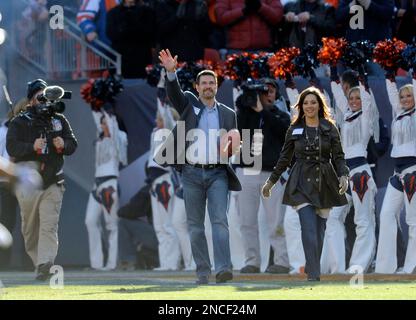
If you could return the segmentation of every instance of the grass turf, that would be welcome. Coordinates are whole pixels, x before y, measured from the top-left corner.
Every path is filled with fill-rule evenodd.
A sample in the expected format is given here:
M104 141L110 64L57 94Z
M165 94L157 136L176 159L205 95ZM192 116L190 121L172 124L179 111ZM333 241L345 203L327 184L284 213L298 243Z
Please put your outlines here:
M46 299L70 299L82 300L87 299L102 300L126 300L135 299L156 300L160 299L169 300L229 300L253 300L260 299L264 300L279 299L289 300L304 299L330 300L335 299L352 299L356 300L377 299L416 299L416 276L394 276L372 275L364 278L364 283L362 287L353 287L349 285L349 276L329 276L323 277L321 282L315 283L304 281L304 277L300 276L295 277L275 275L236 275L234 281L221 285L212 284L199 287L193 284L194 280L194 273L154 272L72 272L65 272L63 289L52 289L48 282L44 283L33 280L33 273L0 273L0 279L4 285L0 290L0 300L27 299L41 300Z

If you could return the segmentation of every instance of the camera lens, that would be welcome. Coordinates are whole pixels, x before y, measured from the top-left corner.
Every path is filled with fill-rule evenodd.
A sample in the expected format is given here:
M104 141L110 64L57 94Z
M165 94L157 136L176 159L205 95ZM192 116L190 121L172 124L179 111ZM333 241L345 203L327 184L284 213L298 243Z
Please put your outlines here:
M42 103L45 103L47 100L45 96L44 96L42 92L41 94L37 95L36 99L38 99L36 100Z

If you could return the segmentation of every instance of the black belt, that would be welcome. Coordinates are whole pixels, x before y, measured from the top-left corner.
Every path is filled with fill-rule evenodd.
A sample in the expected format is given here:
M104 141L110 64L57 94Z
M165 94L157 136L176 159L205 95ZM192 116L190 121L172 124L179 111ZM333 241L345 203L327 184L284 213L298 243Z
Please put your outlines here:
M346 164L350 170L351 170L363 165L368 164L368 162L366 158L364 157L356 157L354 158L346 159Z
M114 179L119 179L117 178L119 177L115 176L109 175L111 176L104 176L95 178L95 183L97 187L103 183L109 180Z
M226 166L223 164L193 164L187 163L188 165L203 169L209 169L222 168Z
M400 173L404 170L414 165L416 165L416 157L401 157L397 158L393 158L395 172Z

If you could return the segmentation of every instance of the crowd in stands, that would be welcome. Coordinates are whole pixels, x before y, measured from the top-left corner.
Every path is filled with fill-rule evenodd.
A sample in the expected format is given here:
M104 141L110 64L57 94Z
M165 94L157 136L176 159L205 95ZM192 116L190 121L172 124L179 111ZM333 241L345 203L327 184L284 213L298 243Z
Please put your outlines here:
M124 78L145 78L145 66L156 61L156 53L162 48L168 48L183 61L192 61L203 59L216 61L225 58L226 54L244 51L275 51L283 47L293 46L302 48L307 44L320 44L321 38L330 36L345 37L347 41L368 40L374 43L387 38L397 37L407 43L411 42L416 24L416 2L412 0L30 0L18 25L22 51L29 50L36 34L40 34L42 29L38 24L47 23L48 11L53 5L61 5L64 9L65 19L76 21L87 41L93 44L98 40L111 47L122 55L122 74ZM363 11L363 29L354 29L350 27L351 20L357 13L353 5L359 5Z
M285 46L304 47L307 43L318 44L323 36L344 36L349 42L364 39L374 42L395 36L406 42L411 42L412 31L416 25L416 3L412 0L298 0L294 1L266 0L159 0L150 1L136 0L83 0L76 20L89 42L98 39L109 44L123 55L123 76L127 78L140 78L144 76L144 65L152 62L152 58L159 48L169 48L173 54L177 55L184 61L192 61L205 58L218 59L229 53L244 51L273 51ZM360 5L364 11L364 29L353 30L349 26L353 13L349 12L352 5Z

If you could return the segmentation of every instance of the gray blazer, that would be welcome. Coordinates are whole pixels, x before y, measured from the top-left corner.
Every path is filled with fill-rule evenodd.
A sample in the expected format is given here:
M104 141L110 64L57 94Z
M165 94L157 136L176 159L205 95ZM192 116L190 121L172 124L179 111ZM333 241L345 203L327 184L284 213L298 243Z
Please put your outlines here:
M205 107L201 101L192 93L188 91L183 92L181 89L177 78L173 81L166 80L167 95L173 106L178 112L180 115L180 120L185 122L185 137L189 130L197 128L201 112ZM176 170L181 171L182 169L182 164L178 164L178 159L185 159L185 152L190 143L189 141L179 144L182 146L177 146L177 126L176 126L161 147L159 153L164 151L166 149L165 145L169 144L174 146L174 164L169 164L175 167ZM237 128L237 120L235 111L223 104L217 102L219 118L219 128L227 131ZM242 188L240 183L231 165L227 164L226 167L229 184L229 190L236 191L240 191ZM194 110L195 107L201 110L198 114ZM168 163L157 163L163 166L168 166ZM158 157L156 156L155 158L160 158L160 153Z

